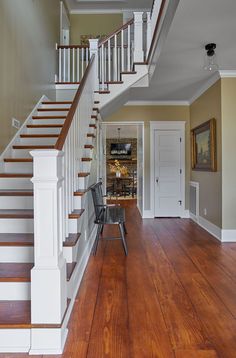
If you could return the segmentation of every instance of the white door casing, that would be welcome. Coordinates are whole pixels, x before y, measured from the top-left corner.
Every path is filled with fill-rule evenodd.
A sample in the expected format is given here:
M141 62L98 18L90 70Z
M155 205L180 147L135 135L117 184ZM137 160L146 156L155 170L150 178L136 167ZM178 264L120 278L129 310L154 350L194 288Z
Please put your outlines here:
M150 185L151 207L152 217L174 217L178 216L183 217L185 216L185 138L185 122L163 121L151 122L150 127L151 132L150 133L150 165L151 169L150 178Z

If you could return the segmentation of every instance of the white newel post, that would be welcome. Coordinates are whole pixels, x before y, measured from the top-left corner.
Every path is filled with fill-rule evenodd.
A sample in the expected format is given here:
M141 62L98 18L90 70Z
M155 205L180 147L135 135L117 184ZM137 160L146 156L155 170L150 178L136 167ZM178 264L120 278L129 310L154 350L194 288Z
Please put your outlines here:
M95 56L95 77L96 75L95 82L95 89L98 90L99 90L99 62L98 45L98 39L89 39L90 55L90 57L91 59L94 54Z
M66 274L66 263L62 253L63 237L63 222L64 218L63 205L63 187L62 162L64 153L57 150L43 150L39 151L33 151L29 154L33 155L34 173L32 180L34 187L34 251L35 265L31 272L31 322L34 324L61 324L67 305Z
M144 60L143 41L143 12L134 12L134 62L143 62Z
M148 56L149 50L151 45L152 33L151 16L151 13L149 12L147 12L147 50L146 57Z

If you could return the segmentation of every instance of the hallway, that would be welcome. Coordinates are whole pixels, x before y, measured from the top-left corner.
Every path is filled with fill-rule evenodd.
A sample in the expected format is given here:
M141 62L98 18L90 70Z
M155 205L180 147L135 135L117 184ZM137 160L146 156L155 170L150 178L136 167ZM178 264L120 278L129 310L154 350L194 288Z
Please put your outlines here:
M106 357L121 358L142 358L161 357L190 358L236 357L236 244L227 244L221 245L207 233L189 219L149 219L142 221L137 210L132 201L121 201L126 206L129 256L125 258L120 241L100 241L97 256L90 259L71 317L69 328L69 335L63 356L48 356L46 357L85 358L101 358ZM21 357L30 357L24 354L0 354L0 358ZM104 230L104 235L114 234L110 228Z

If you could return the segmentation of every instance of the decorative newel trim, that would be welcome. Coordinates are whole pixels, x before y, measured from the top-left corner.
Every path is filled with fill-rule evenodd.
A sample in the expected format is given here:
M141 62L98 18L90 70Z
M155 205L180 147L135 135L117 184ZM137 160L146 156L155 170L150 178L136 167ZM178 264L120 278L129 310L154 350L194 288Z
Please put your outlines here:
M149 12L147 12L147 51L146 58L148 55L151 43L152 37L152 30L151 17L151 13Z
M95 90L99 90L99 59L98 48L98 44L99 40L97 39L89 39L90 55L90 57L91 59L94 54L95 56L95 77L96 75L95 82Z
M33 157L34 175L32 179L34 187L34 253L35 265L31 272L31 320L33 324L60 324L62 320L67 306L66 273L66 263L62 253L63 245L64 228L63 224L64 220L63 201L63 187L62 162L64 153L57 150L41 150L29 152Z
M143 41L143 12L134 12L134 62L143 62L144 60Z

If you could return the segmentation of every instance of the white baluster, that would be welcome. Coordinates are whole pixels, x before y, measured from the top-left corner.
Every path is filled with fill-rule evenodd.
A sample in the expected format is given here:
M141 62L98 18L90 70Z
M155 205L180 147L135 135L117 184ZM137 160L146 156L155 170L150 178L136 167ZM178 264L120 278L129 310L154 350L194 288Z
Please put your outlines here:
M124 30L122 30L121 33L121 72L125 71L124 70Z
M34 188L34 267L31 272L31 322L34 324L61 324L67 305L66 263L62 252L63 234L63 228L62 224L63 220L62 213L63 208L62 203L62 184L63 180L62 171L62 162L63 152L55 150L44 150L40 151L32 151L34 170L34 175L32 180Z
M111 42L109 38L108 43L108 80L110 83L111 79L111 59L112 61L111 56Z
M101 83L102 89L103 91L105 86L105 84L104 86L105 76L105 65L104 61L105 63L104 58L104 44L102 44L101 51L101 79L102 85Z
M59 50L59 82L62 82L62 52L60 47Z
M73 75L73 82L75 82L75 48L73 48L72 53L72 61Z
M81 49L77 48L77 82L80 82L80 50Z
M68 82L70 82L70 50L69 47L67 50L68 54L67 52L68 59L67 57L68 64L67 62L67 67L68 75L67 73L68 77Z
M82 48L81 54L82 58L81 65L81 74L83 78L84 72L84 48Z
M143 62L144 60L143 41L143 12L134 12L134 62Z
M129 24L128 29L128 41L127 56L128 60L127 58L127 71L130 71L131 69L131 61L130 63L131 57L131 27Z
M118 54L117 47L117 35L115 35L114 38L114 81L117 81L118 79L118 71L117 67L118 63L117 52Z
M66 82L66 50L64 47L63 52L63 82Z

